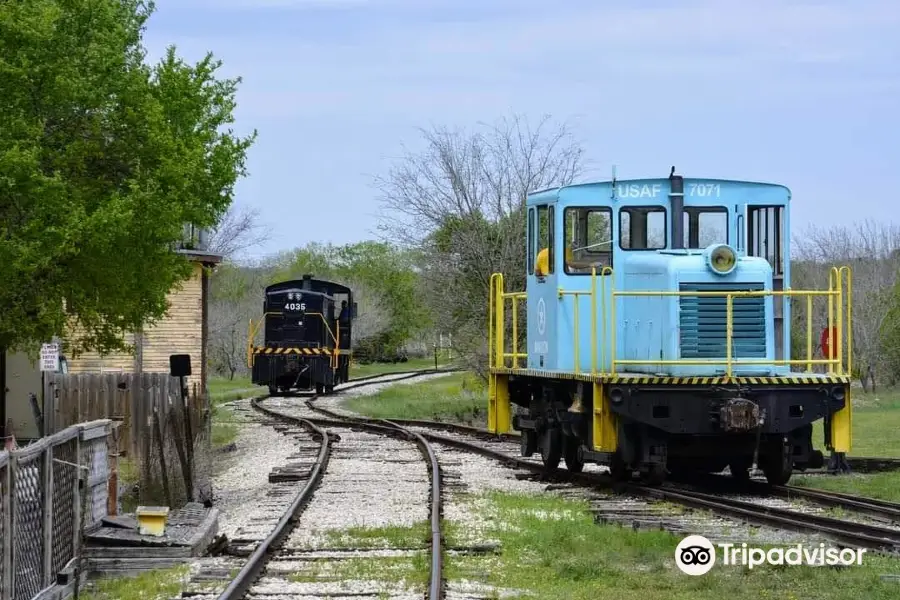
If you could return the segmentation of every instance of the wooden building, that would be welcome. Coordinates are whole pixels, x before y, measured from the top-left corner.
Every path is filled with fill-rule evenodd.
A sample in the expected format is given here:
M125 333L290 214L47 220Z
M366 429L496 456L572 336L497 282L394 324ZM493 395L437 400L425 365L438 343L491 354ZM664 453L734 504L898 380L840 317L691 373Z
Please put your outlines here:
M191 358L192 374L189 383L199 382L205 390L207 379L207 359L209 287L210 270L222 261L222 256L209 251L205 232L189 226L186 230L185 241L174 250L185 255L194 263L191 277L172 290L168 296L169 308L165 317L154 325L126 335L125 341L134 347L134 353L123 352L101 355L96 352L84 353L76 357L68 356L68 369L70 373L135 372L168 372L170 354L189 354Z

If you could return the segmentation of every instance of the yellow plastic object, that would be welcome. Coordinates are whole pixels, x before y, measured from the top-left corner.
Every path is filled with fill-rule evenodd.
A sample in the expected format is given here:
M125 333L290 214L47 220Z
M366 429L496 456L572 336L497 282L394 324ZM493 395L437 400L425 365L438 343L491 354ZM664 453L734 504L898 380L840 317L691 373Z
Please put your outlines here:
M139 534L160 537L164 535L168 515L170 511L169 507L151 507L139 506L136 510L136 515L139 525Z

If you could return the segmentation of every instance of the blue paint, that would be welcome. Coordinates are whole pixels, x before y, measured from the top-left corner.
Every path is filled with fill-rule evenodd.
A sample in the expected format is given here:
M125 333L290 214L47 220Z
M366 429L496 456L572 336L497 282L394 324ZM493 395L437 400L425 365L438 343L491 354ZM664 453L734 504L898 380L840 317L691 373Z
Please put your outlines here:
M790 288L790 189L778 184L718 179L684 179L684 207L722 207L728 211L718 244L727 244L738 254L737 267L725 276L711 270L704 252L710 248L672 249L670 187L668 178L583 183L531 193L526 200L527 207L554 206L554 271L542 279L527 274L527 362L528 368L590 373L595 355L597 372L612 372L611 349L615 332L618 359L671 360L694 357L720 359L720 364L678 366L658 364L618 366L616 371L677 376L713 376L725 374L725 299L721 298L683 298L675 296L617 297L614 325L612 321L612 286L618 291L655 291L700 289L773 290L773 269L766 257L748 256L747 226L750 206L782 206L783 289ZM598 269L596 308L596 348L591 346L591 304L589 295L559 297L558 290L590 292L591 276L565 272L565 209L571 207L603 207L611 210L613 275L601 276ZM733 357L775 361L774 303L783 299L770 297L734 300L735 331ZM666 210L666 248L659 250L620 249L620 210L629 207L659 206ZM788 374L791 369L770 364L734 366L735 376L775 376ZM790 302L784 302L784 357L790 353ZM578 308L578 365L575 356L575 304Z

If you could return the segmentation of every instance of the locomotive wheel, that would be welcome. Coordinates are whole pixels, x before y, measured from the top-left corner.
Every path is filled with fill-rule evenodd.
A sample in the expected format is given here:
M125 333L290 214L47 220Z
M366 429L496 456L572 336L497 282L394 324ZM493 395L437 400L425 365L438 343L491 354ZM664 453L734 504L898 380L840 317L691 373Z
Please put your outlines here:
M581 472L584 466L584 462L580 455L580 442L577 438L566 436L565 441L564 458L567 469L572 472L577 473Z
M520 455L526 458L531 457L537 450L537 435L535 431L526 429L521 431L520 446Z
M268 387L269 395L276 396L278 391L277 387L273 385L269 385Z
M652 463L641 472L641 480L648 485L659 485L665 480L666 472L665 464L656 463Z
M552 470L557 468L562 457L563 449L563 437L561 431L557 428L549 428L544 431L542 438L541 451L542 462L547 470Z
M737 458L729 462L729 468L731 472L731 476L736 480L742 482L749 481L750 477L749 469L752 467L752 460L745 457Z
M324 385L320 383L316 383L315 386L316 395L322 395L324 391Z
M611 478L615 481L619 482L626 481L631 478L631 470L627 468L620 454L617 452L611 456L609 467Z
M767 480L770 485L786 485L792 475L793 463L792 458L789 453L785 453L780 456L769 456L760 466Z
M329 395L333 393L334 391L334 385L328 385L326 386L325 387L325 393Z

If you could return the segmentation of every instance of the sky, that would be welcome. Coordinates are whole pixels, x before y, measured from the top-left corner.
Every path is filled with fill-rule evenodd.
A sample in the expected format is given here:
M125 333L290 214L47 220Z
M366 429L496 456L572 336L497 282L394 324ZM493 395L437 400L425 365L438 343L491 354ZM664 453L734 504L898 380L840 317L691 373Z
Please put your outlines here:
M440 125L468 128L517 113L535 123L544 114L569 123L585 148L588 168L580 181L608 179L615 164L618 179L667 176L673 164L683 176L773 181L791 187L793 230L812 224L827 226L865 219L899 221L900 173L900 4L894 0L704 0L612 2L573 0L158 0L144 40L152 59L173 43L181 56L196 62L209 50L223 61L222 76L242 76L235 113L237 133L259 132L248 158L249 176L236 187L236 205L256 208L272 235L252 253L257 256L316 242L341 244L374 237L379 204L371 178L384 174L405 150L421 148L419 128Z

